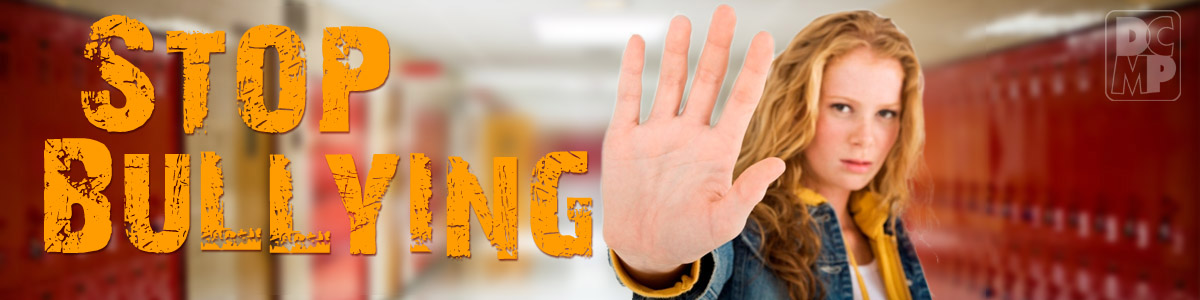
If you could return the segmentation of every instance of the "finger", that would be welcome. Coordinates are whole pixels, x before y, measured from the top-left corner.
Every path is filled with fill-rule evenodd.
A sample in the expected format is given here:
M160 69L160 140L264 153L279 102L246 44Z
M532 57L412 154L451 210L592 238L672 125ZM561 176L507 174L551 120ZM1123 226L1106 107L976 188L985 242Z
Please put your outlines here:
M727 69L730 47L734 32L736 21L736 15L731 7L727 5L722 5L714 12L708 34L692 84L683 113L685 118L705 125L709 124L714 103L719 94Z
M640 116L640 107L642 91L642 75L644 67L645 42L639 35L634 35L629 39L622 59L617 91L618 95L617 101L610 124L610 129L630 128L638 124Z
M756 107L762 95L774 49L774 41L768 32L759 32L753 39L740 72L735 82L724 110L716 127L718 131L735 137L736 145L740 145L746 129Z
M659 82L650 119L668 119L677 115L688 72L688 51L690 40L691 23L685 16L676 16L671 22L665 44L660 73Z
M734 182L729 193L725 197L722 204L726 210L743 219L750 214L756 204L762 200L771 184L782 175L786 168L784 161L776 157L769 157L758 162L747 168Z

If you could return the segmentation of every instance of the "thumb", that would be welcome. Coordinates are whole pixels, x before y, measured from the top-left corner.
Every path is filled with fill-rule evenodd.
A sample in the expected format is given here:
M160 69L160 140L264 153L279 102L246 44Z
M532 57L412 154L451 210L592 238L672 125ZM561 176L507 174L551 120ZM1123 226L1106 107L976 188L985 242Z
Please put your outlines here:
M728 211L732 213L738 213L739 216L748 216L753 207L761 201L770 185L785 171L786 165L782 159L775 157L769 157L758 162L747 168L734 182L729 193L727 193L723 203Z

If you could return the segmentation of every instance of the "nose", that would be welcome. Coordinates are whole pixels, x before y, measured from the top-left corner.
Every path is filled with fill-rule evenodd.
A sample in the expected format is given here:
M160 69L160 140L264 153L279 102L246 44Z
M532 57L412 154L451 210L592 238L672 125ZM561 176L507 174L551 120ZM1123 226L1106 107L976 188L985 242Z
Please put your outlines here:
M850 132L850 142L852 146L863 148L869 148L873 147L876 140L873 133L876 125L868 118L855 118L855 129Z

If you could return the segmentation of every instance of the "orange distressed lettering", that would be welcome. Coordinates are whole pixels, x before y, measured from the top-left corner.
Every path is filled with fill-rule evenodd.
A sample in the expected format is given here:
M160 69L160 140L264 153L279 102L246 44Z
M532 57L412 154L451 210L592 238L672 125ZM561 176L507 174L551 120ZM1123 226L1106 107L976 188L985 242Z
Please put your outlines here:
M578 174L587 172L587 153L583 151L573 151L569 152L552 152L540 159L533 173L531 213L531 227L535 243L543 252L552 256L562 257L579 256L592 257L592 220L590 208L592 204L592 198L568 198L568 219L575 223L576 238L560 234L557 220L558 202L558 194L557 187L562 173L574 173Z
M209 77L211 69L209 64L212 53L225 53L225 33L221 31L209 33L174 31L168 31L166 41L169 53L182 53L183 72L183 126L185 134L193 134L197 128L202 127L208 112L208 94L211 88Z
M201 181L202 188L201 193L202 206L201 223L202 235L201 250L207 251L212 250L238 250L257 251L261 250L261 228L241 229L236 232L229 228L225 227L224 208L221 198L223 194L223 174L220 164L221 157L212 152L202 152Z
M125 106L119 108L112 105L110 92L106 90L88 91L81 91L82 106L85 116L92 125L109 132L128 132L143 126L152 114L154 109L154 89L147 75L127 60L112 51L111 42L113 38L122 38L129 50L152 51L154 42L151 34L145 25L138 20L119 15L111 15L91 24L90 42L86 43L83 56L98 66L101 78L122 93L126 99Z
M294 229L292 205L293 189L291 172L288 168L290 161L283 155L272 154L270 158L270 167L269 171L270 189L269 193L270 203L270 220L271 236L269 249L271 253L330 253L330 232L324 231L312 232L305 234Z
M432 176L430 159L421 153L412 153L410 164L410 221L411 241L410 252L426 253L431 252L428 246L432 241L432 230L431 226L432 216L430 205L432 194Z
M303 55L304 47L298 35L288 27L276 25L260 25L251 28L244 33L239 44L237 56L237 98L241 104L239 113L246 125L259 132L268 133L283 133L294 129L300 122L304 114L306 91L306 60ZM280 91L277 109L268 111L264 97L264 87L263 70L265 49L273 46L279 54L279 79Z
M112 230L110 215L110 202L101 192L105 190L111 182L111 156L106 146L95 140L79 138L49 139L44 142L44 246L46 252L76 253L86 253L102 249L108 244ZM72 205L80 205L84 214L84 224L79 231L71 231ZM71 170L73 160L80 162L84 170ZM70 173L86 173L82 178L69 178Z
M469 172L468 163L459 157L449 157L450 165L447 178L448 193L447 198L447 256L455 258L470 258L470 222L469 207L474 207L474 212L487 238L498 251L497 255L500 260L517 260L517 222L516 187L517 161L515 157L498 157L493 159L494 168L493 173L495 204L492 210L488 210L487 199L475 176Z
M351 223L351 232L350 236L351 254L376 254L376 221L382 205L382 200L388 188L397 168L399 156L392 154L376 154L373 158L366 182L366 191L365 196L360 185L352 156L343 154L339 155L326 155L328 165L339 189L341 197Z
M353 91L368 91L382 86L388 76L390 65L390 48L387 40L383 34L377 30L366 27L343 26L345 27L329 27L325 29L323 43L323 61L324 75L322 79L323 111L320 126L320 132L349 132L349 93ZM351 48L357 49L362 53L363 61L358 68L351 69L348 58Z
M150 184L149 154L126 154L124 182L125 186L125 230L130 242L139 250L154 253L170 253L176 251L185 242L190 226L190 215L188 211L190 207L190 163L188 154L165 154L166 175L164 177L165 181L166 199L164 199L164 223L160 232L154 232L150 224L149 188Z

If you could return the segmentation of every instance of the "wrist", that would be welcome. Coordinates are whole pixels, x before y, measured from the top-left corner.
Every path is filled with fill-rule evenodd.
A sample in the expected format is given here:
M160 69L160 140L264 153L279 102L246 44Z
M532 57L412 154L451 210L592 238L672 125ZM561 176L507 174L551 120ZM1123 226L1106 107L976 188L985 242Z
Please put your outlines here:
M627 257L618 254L618 251L614 250L613 252L617 259L615 260L630 278L639 284L652 289L662 289L671 287L681 279L690 263L677 264L671 263L665 264L659 263L655 263L651 260Z

